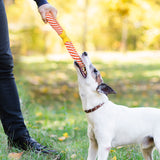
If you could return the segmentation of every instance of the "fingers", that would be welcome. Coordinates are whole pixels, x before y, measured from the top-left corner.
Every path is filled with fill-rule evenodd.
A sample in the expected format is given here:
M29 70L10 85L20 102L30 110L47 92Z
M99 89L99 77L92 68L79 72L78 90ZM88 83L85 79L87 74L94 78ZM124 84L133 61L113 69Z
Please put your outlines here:
M44 11L42 12L40 12L42 19L44 23L47 23L46 15Z
M51 11L50 12L52 16L56 18L57 16L57 9L53 7Z
M45 4L41 6L38 8L38 10L39 12L43 21L45 22L43 23L47 23L46 14L49 13L54 17L56 18L57 14L57 9L51 5L49 4Z

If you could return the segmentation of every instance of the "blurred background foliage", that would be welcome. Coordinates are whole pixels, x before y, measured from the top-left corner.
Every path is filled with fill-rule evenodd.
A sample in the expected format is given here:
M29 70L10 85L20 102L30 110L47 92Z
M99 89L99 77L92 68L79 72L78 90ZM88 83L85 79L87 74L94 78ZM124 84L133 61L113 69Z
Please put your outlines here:
M58 0L49 0L50 3L58 9L58 16L57 18L59 22L64 28L79 52L86 50L93 51L121 51L125 53L128 50L160 50L160 23L159 19L160 15L160 0L70 0L66 1ZM66 51L61 40L55 32L50 26L43 23L37 10L37 6L33 0L3 0L5 1L9 25L12 52L17 54L26 55L35 54L61 53Z

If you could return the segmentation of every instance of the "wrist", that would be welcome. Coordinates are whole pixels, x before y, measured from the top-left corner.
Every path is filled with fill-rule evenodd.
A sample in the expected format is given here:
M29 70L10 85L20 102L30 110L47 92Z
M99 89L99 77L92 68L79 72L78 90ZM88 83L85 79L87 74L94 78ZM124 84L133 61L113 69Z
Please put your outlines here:
M38 9L41 5L48 4L47 0L35 0L36 3L38 7Z

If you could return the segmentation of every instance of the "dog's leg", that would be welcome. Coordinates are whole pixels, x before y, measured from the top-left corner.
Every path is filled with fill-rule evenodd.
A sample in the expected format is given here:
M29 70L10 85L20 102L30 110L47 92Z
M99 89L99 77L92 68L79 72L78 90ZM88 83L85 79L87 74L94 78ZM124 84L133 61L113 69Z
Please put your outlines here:
M155 146L159 153L160 155L160 136L158 139L157 136L154 140Z
M89 143L88 156L87 160L96 160L97 155L98 147L97 141L96 141L94 133L91 126L88 126L88 131Z
M98 160L107 160L108 158L111 147L109 146L110 147L106 146L108 147L101 145L98 147Z
M89 142L88 156L87 160L96 160L97 155L98 147L96 140L90 139Z
M154 147L153 147L146 149L142 149L142 152L145 160L153 160L152 157L152 151Z
M142 152L145 159L146 160L152 160L153 158L152 157L152 153L154 146L155 146L153 137L148 137L144 138L144 139L141 145Z
M96 132L96 134L95 134L97 138L98 148L98 160L107 160L108 158L111 147L112 138L112 134L111 133L113 132L108 132L108 134L105 132L101 133L103 132Z
M160 128L158 126L156 131L155 129L154 138L153 136L155 146L159 153L160 156Z

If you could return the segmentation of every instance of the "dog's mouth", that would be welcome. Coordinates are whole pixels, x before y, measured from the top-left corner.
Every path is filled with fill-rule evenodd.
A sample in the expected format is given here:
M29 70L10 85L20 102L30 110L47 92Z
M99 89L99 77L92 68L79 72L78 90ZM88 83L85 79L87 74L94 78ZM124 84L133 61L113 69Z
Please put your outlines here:
M74 63L78 68L80 71L81 75L85 78L87 77L87 74L86 67L80 67L78 63L75 61L74 62Z

